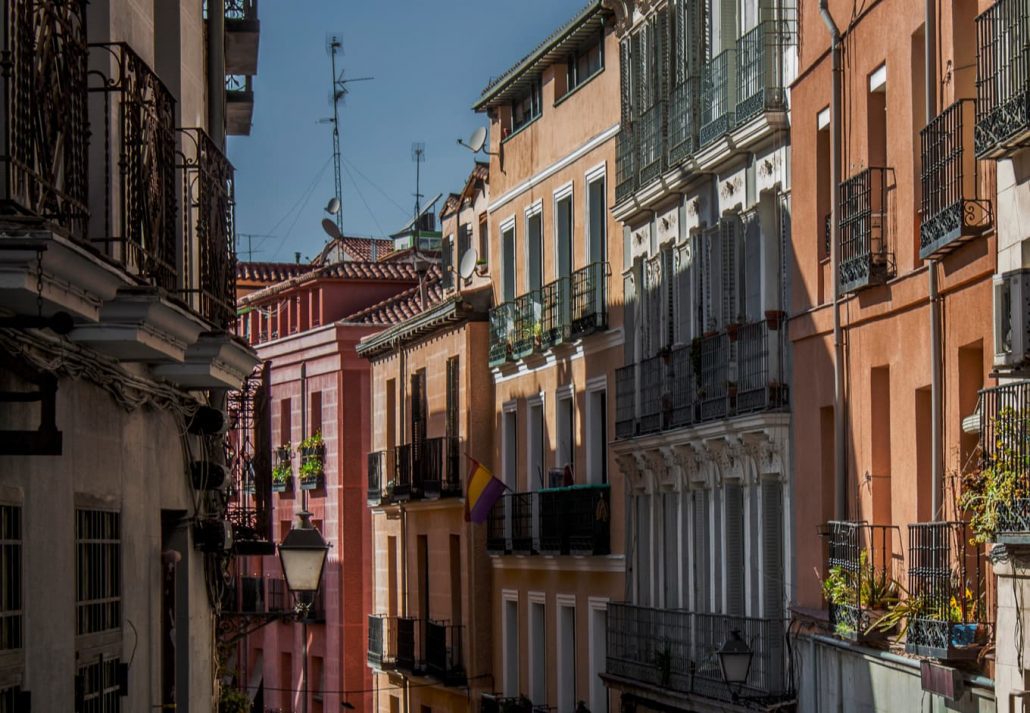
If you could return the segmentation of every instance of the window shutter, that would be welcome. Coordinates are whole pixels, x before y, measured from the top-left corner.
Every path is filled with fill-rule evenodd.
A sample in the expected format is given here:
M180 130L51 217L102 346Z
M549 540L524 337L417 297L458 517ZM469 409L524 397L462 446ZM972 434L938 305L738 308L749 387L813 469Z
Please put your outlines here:
M503 272L504 278L502 290L503 290L502 301L507 302L514 300L515 294L516 266L515 259L515 231L513 227L503 231L502 235L504 268Z
M624 350L625 365L637 362L635 347L636 325L636 311L639 307L640 285L638 272L634 267L633 274L624 278L624 297L626 306L624 312L625 329Z
M739 314L737 292L737 230L738 224L735 218L730 217L721 219L719 224L721 256L721 270L720 274L721 284L721 322L723 326L737 321Z
M719 320L718 307L716 303L718 276L717 268L718 262L717 257L719 230L718 226L712 226L704 231L701 238L702 276L701 274L702 288L703 316L704 325L702 331L708 331L716 328Z
M645 104L644 89L642 82L643 75L641 64L643 60L645 43L643 27L632 35L630 47L630 61L631 65L630 88L632 100L631 104L633 111L631 118L635 118L643 113L646 108Z
M663 294L663 307L662 322L664 326L664 346L670 347L676 342L675 325L675 281L673 259L673 247L671 243L663 247L661 254L662 260Z
M770 480L762 482L762 520L760 530L763 572L762 582L763 592L763 609L762 616L774 618L782 616L784 607L784 589L783 542L784 538L783 523L783 492L782 483Z
M447 362L447 415L446 428L448 437L454 437L458 436L458 401L459 377L459 357L450 357Z
M621 111L621 125L624 129L630 127L634 114L632 86L632 43L629 38L625 38L620 43L619 53L620 57L620 85L621 95L620 99Z
M655 17L656 29L656 56L657 100L664 100L668 98L672 83L671 71L672 65L671 54L672 38L671 33L672 27L669 10L667 6L659 10Z
M752 211L744 224L743 250L744 254L742 264L741 277L744 296L743 313L749 323L761 319L762 313L761 301L762 289L761 252L761 224L757 211Z
M725 503L725 530L724 543L726 550L725 564L726 614L733 616L743 616L745 612L744 603L744 571L743 494L742 487L736 483L726 484L724 489Z
M694 529L694 550L692 559L695 599L695 606L698 612L711 612L710 587L710 573L708 565L709 547L708 537L709 533L708 522L708 490L696 490L692 492L693 513L692 522Z

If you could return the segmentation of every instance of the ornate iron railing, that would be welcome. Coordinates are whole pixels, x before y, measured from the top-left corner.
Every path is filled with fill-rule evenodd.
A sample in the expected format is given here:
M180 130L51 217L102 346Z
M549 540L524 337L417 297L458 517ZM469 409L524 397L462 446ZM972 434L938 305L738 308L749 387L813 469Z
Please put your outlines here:
M542 336L542 325L541 318L542 308L539 290L533 290L514 299L514 336L512 354L513 358L521 359L535 352L540 346L540 340Z
M423 622L419 619L411 617L398 617L396 621L397 635L397 649L395 659L395 665L397 669L411 673L421 672L423 667L422 636Z
M367 660L370 665L379 670L387 670L393 667L397 651L397 633L396 618L383 615L368 615L368 643Z
M467 678L463 660L462 640L465 626L430 620L426 624L426 672L442 681L446 686L465 685Z
M740 325L737 331L737 391L734 406L736 414L769 409L786 405L788 393L782 372L782 330L771 329L767 320Z
M416 465L415 481L420 481L422 491L427 498L434 498L460 496L462 491L460 472L460 443L458 437L439 437L425 439L421 453L421 458Z
M792 698L794 694L790 673L786 622L781 619L764 619L701 613L678 609L658 609L623 603L608 604L607 627L607 675L614 676L681 693L698 695L726 701L743 698L771 703ZM736 631L753 653L747 679L738 691L733 691L723 680L717 652Z
M668 137L667 141L668 153L667 166L672 167L692 154L698 148L698 133L700 114L700 95L701 81L700 77L691 76L672 89L668 110Z
M233 550L238 554L273 554L271 506L272 488L271 437L269 411L269 367L263 362L244 380L241 390L229 392L227 397L228 427L225 438L226 464L232 475L229 504L226 509L226 518L233 526Z
M610 522L611 518L610 485L583 485L539 490L539 551L545 554L604 555L610 553Z
M736 125L741 125L768 110L782 110L787 107L784 87L783 54L785 48L791 41L792 34L786 22L764 21L738 39L737 46L737 101L735 109Z
M616 401L615 405L616 413L615 419L616 439L630 438L636 435L636 406L635 401L637 364L631 364L618 368L615 373Z
M662 356L655 356L643 360L639 363L640 375L639 407L637 433L642 434L655 432L661 429L663 425L663 389L665 362Z
M224 0L224 16L226 20L237 20L241 21L258 19L258 0Z
M394 463L395 471L393 496L395 501L405 501L411 499L415 489L414 478L414 453L412 444L398 445L394 451Z
M571 288L570 333L572 338L578 338L598 330L607 329L608 321L607 298L609 293L610 267L607 262L594 262L574 272L570 278Z
M669 362L663 392L667 400L666 428L674 428L689 425L695 421L697 417L695 412L697 379L692 358L692 350L688 347L682 347L671 351L668 357Z
M637 187L636 150L636 143L633 132L628 127L620 129L616 139L616 203L620 203L634 193Z
M726 50L706 62L703 70L701 90L701 125L699 131L699 146L704 147L734 128L736 124L735 116L737 84L736 80L737 68L737 54L735 48Z
M103 227L93 227L103 232L91 242L104 245L109 256L119 261L129 270L152 284L174 293L180 286L176 253L177 215L175 175L176 164L175 101L171 93L146 63L125 43L90 44L95 63L108 69L91 71L91 92L103 94L103 116L94 118L93 127L101 125L104 146L105 176L117 175L117 180L105 180Z
M982 456L982 467L998 474L1014 475L1016 486L1011 502L998 511L998 530L994 539L998 542L1018 544L1030 543L1030 381L1021 381L980 390L980 433Z
M966 522L934 522L909 525L908 576L908 597L915 605L916 615L909 619L906 640L906 652L951 661L975 657L988 639L987 610L983 549L972 544Z
M514 553L525 554L533 554L537 553L536 542L536 532L534 526L534 518L536 510L536 493L513 493L506 496L510 503L511 523L511 544L508 549Z
M983 158L999 158L1014 148L1025 145L1030 137L1030 8L1024 0L998 0L977 18L977 100L975 146L977 156Z
M895 275L895 268L892 238L895 216L892 204L894 197L894 173L892 168L874 167L859 172L841 184L839 201L840 251L840 289L842 293L854 291L870 285L882 284Z
M487 530L486 547L489 554L504 554L510 552L509 534L510 518L510 498L501 496L496 502L491 510L487 523Z
M665 117L665 101L658 101L641 114L634 125L637 138L637 156L638 186L642 188L658 178L663 170L665 132L663 124Z
M514 347L515 324L514 313L514 303L506 302L491 309L489 313L490 327L490 341L489 366L499 366L512 358Z
M86 38L86 1L72 0L58 3L39 0L6 0L3 11L3 70L0 82L4 111L0 150L0 209L3 213L40 217L79 241L86 241L88 229L88 143L89 139L87 87L88 53Z
M541 299L541 315L542 329L540 342L541 349L547 349L560 344L568 339L569 331L569 278L560 278L544 286L540 291Z
M897 591L893 587L894 577L892 559L895 548L894 535L898 528L890 525L872 525L865 522L843 521L832 521L827 524L826 534L828 549L826 578L833 578L841 585L835 601L829 601L830 623L837 635L852 640L882 637L885 632L871 629L897 596Z
M728 401L729 387L728 380L731 354L729 336L724 332L703 336L698 343L700 368L698 375L696 396L698 400L701 421L705 421L724 417L728 412L729 405Z
M217 146L202 129L180 129L184 153L181 158L184 181L183 194L185 240L184 245L184 262L187 278L185 291L189 296L195 309L206 319L221 328L230 328L235 318L235 267L234 168Z
M920 132L921 144L921 201L920 256L926 258L935 254L946 254L964 240L980 234L989 227L992 221L991 202L979 198L979 164L972 151L974 127L974 100L964 99L954 103L935 118Z

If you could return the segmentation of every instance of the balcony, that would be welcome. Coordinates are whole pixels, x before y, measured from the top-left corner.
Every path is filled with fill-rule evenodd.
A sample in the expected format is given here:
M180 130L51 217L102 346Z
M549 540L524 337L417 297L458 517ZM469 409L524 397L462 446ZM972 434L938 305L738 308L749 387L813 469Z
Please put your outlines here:
M590 484L538 490L534 492L512 493L504 496L495 503L488 522L487 549L491 554L606 555L610 553L610 486L606 484Z
M616 138L616 203L620 203L632 195L637 187L637 176L635 156L637 151L633 133L629 127L621 128Z
M636 684L676 693L728 701L737 700L722 678L717 652L733 632L737 631L753 652L747 680L738 692L739 697L750 700L760 700L769 704L794 697L790 679L786 636L787 624L784 620L739 617L679 610L663 610L622 603L608 604L607 627L607 678L623 690Z
M479 713L552 713L555 709L545 704L535 704L523 695L508 697L495 693L483 693L480 702Z
M893 168L867 168L842 183L840 189L839 225L840 239L840 293L854 292L866 287L882 284L896 275L892 239L895 216L893 206L895 182Z
M438 437L425 440L420 464L421 489L426 499L437 499L441 497L460 497L462 492L459 468L460 462L459 439L455 437Z
M257 73L260 25L257 0L224 0L225 36L225 73L233 75L253 75Z
M836 635L852 641L883 641L889 632L874 626L897 600L899 594L892 566L892 559L896 546L899 551L901 545L893 540L897 527L886 525L877 525L864 522L832 521L827 524L825 535L829 546L823 588L829 604L830 623Z
M982 234L992 223L991 201L979 198L979 165L973 153L974 117L975 106L973 100L965 99L954 103L928 124L921 132L921 196L920 257L924 259L946 254L968 240Z
M988 521L993 521L992 542L1008 544L1030 544L1030 381L1020 381L980 390L980 432L982 456L982 477L988 477L1011 490L1011 501L993 504L986 512Z
M393 473L392 451L383 450L369 453L367 457L367 470L368 482L367 501L368 505L373 507L391 503L393 498L393 482L388 480L388 475Z
M398 617L396 621L397 629L397 649L395 659L395 668L409 674L421 675L424 671L424 662L422 658L422 634L423 624L421 620L411 617Z
M253 80L251 75L237 74L226 75L225 81L226 115L226 134L234 136L250 136L254 106Z
M1030 142L1030 13L1024 0L997 0L993 5L977 17L977 97L976 124L974 144L977 157L994 159L1007 157Z
M426 624L426 648L425 657L427 674L439 680L448 686L464 686L467 681L462 652L462 641L464 626L429 620Z
M573 272L569 278L561 278L490 310L490 334L489 365L494 367L535 354L545 352L571 339L578 339L608 327L607 300L611 267L606 263L596 262Z
M374 504L374 496L378 495L380 504L428 499L433 500L446 497L460 497L462 493L460 470L460 443L457 437L427 438L417 443L400 445L392 452L393 471L392 488L388 482L384 493L382 480L391 459L389 450L369 454L369 503Z
M784 379L782 357L784 342L780 318L771 316L765 320L739 325L695 339L690 346L677 348L620 368L616 373L616 438L621 439L759 412L780 410L789 406L789 391Z
M180 283L177 265L177 213L175 101L170 92L141 58L124 43L90 44L91 62L104 68L90 72L90 93L99 96L103 111L90 122L99 139L96 148L102 150L105 175L118 177L94 188L104 188L103 216L94 216L91 242L101 246L106 254L147 284L175 293Z
M791 42L791 34L782 22L764 21L743 35L737 42L737 61L738 65L735 115L736 125L742 125L768 111L786 111L786 94L784 88L783 52Z
M368 615L368 642L367 661L370 666L378 670L389 670L393 668L396 661L397 649L397 618L383 615Z
M700 95L701 81L699 77L689 77L673 88L668 107L668 152L667 167L672 167L689 157L698 147L698 133L700 109Z
M707 62L703 70L701 90L701 125L699 131L699 147L704 148L736 127L735 111L737 103L737 52L735 48L724 51Z
M642 188L658 178L664 167L665 150L664 137L665 101L659 101L642 113L634 125L634 129L637 137L636 150L637 148L636 165L638 173L637 184Z
M909 619L906 640L906 652L949 662L975 659L990 637L987 623L986 572L982 548L972 543L966 522L934 522L909 525L908 601L916 602L915 615Z

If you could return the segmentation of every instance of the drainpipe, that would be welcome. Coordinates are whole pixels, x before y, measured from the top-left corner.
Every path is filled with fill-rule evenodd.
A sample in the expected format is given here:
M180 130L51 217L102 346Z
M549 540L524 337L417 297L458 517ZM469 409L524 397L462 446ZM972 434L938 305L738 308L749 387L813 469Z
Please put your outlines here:
M942 398L941 365L940 301L937 280L937 260L929 259L928 264L928 287L930 320L931 398L931 488L932 520L941 519L943 466L942 459L942 429L941 410ZM925 112L927 125L936 115L936 0L925 0L924 40L925 50Z
M845 441L844 384L844 352L841 322L839 231L839 195L841 179L841 92L843 71L841 64L841 34L828 9L828 0L819 0L820 14L831 36L832 91L830 124L832 133L831 152L831 172L833 184L831 195L831 264L833 276L834 403L835 505L835 520L846 520L848 516Z
M207 39L208 65L208 134L219 148L224 150L225 146L225 61L224 48L225 26L225 0L209 0L208 5L208 35Z

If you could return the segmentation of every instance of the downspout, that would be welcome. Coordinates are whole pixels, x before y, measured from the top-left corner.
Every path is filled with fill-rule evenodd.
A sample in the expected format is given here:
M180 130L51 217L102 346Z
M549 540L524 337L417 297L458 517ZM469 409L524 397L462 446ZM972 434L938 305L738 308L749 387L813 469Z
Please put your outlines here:
M832 93L830 122L832 134L831 151L831 172L833 185L831 195L831 264L833 275L833 325L834 359L834 445L835 520L846 520L848 515L845 443L844 361L844 352L841 321L839 231L839 195L841 179L841 97L842 77L840 32L828 9L828 0L819 0L819 12L831 36Z
M941 413L942 397L941 364L940 302L937 280L937 261L931 258L928 262L928 288L930 315L931 403L931 493L932 517L934 521L941 519L942 497L942 424ZM924 71L926 124L930 122L936 115L936 0L925 0L924 40L925 50L925 67Z
M224 49L225 27L225 0L209 0L208 5L207 27L208 31L207 45L208 93L208 134L221 151L225 149L225 60Z

